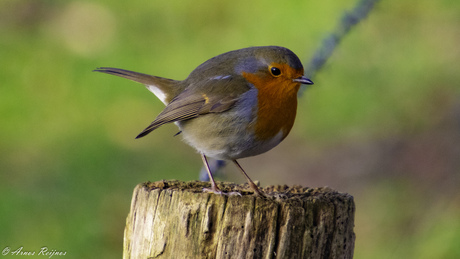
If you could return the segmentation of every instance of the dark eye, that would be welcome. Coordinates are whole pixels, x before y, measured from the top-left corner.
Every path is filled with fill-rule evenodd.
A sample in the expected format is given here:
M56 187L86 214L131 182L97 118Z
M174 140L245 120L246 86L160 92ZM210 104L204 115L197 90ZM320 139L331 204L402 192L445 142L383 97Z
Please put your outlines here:
M271 74L276 77L277 76L281 75L281 70L279 68L275 67L271 67L270 70Z

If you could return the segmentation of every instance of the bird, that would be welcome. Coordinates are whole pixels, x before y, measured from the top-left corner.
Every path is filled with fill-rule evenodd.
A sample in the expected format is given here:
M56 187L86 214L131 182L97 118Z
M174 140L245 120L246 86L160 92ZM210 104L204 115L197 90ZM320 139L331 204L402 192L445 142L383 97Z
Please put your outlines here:
M264 196L257 186L249 177L237 161L239 159L262 154L277 146L289 133L294 123L297 109L297 94L301 84L312 85L312 81L304 75L304 69L299 57L287 48L278 46L254 46L230 51L211 58L197 67L183 80L175 80L112 67L100 67L93 71L122 77L145 85L166 106L151 123L135 139L143 137L164 124L176 123L185 142L196 149L200 155L209 176L211 188L204 191L222 194L213 177L208 162L208 157L220 160L232 161L244 176L255 195Z

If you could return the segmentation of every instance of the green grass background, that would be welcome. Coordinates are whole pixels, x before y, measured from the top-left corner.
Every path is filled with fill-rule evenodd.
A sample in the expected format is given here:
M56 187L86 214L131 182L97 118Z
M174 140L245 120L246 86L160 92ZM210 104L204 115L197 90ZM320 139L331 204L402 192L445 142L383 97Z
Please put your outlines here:
M202 162L197 154L173 135L177 130L174 125L162 127L147 137L139 140L133 139L161 110L164 105L141 85L116 77L90 72L98 66L113 66L183 80L193 68L209 58L229 50L259 45L278 45L290 48L307 64L322 41L334 27L344 11L352 8L356 1L210 1L88 1L2 0L0 6L0 250L9 247L13 250L23 246L25 251L38 251L42 246L66 252L66 258L121 258L123 231L133 189L137 183L165 179L196 180ZM368 19L354 28L343 41L327 64L313 79L315 84L300 97L297 121L289 137L278 147L264 155L240 161L250 176L263 184L298 184L314 187L326 185L354 196L357 208L355 225L356 237L355 258L460 258L460 86L460 2L447 0L386 0L379 3ZM229 167L221 179L244 183L236 169Z

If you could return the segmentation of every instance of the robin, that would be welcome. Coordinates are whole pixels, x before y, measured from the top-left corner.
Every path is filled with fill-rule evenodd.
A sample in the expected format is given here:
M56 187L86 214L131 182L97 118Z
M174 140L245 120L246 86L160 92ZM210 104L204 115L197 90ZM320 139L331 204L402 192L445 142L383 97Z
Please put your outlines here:
M258 155L268 151L278 145L289 133L294 123L297 107L297 93L301 84L313 85L311 80L303 76L304 70L300 60L292 51L284 47L272 46L252 47L231 51L212 58L203 63L193 70L185 80L179 81L116 68L104 67L99 68L94 71L123 77L143 84L166 105L165 109L157 116L153 122L138 135L136 139L145 136L162 125L173 122L178 126L185 142L192 146L200 153L211 182L211 189L205 189L215 193L222 193L214 181L208 162L207 157L223 160L231 160L239 168L251 187L257 195L264 196L238 163L237 159Z

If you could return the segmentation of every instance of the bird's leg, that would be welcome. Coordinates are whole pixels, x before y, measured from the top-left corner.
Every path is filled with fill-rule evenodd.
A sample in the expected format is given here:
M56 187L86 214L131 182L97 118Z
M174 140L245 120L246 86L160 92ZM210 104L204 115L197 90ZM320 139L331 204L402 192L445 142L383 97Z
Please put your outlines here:
M211 184L211 189L209 189L205 188L204 191L207 191L219 194L222 194L222 192L217 186L212 175L207 159L207 157L203 154L201 154L202 159L207 171Z
M253 189L256 194L260 196L265 197L265 195L260 191L256 185L249 177L245 172L243 169L236 160L233 160L233 161L238 168L239 168L241 172L244 176L248 182L249 186Z

